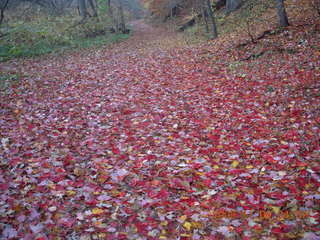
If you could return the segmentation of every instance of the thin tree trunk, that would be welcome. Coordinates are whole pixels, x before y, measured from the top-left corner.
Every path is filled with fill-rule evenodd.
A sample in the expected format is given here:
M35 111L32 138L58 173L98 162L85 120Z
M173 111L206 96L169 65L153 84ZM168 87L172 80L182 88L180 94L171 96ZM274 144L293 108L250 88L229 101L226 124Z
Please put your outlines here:
M284 4L284 0L276 0L277 13L279 21L279 23L281 27L285 27L289 26L289 23L286 11Z
M83 23L86 19L88 17L88 13L86 5L86 0L78 0L79 8L80 15L82 18L83 19L79 22Z
M0 27L2 23L4 18L4 9L1 9L0 14Z
M1 6L0 13L0 25L1 25L4 19L4 13L6 8L7 8L9 1L10 0L7 0L5 1L3 6Z
M210 0L206 0L207 9L209 17L210 22L211 22L212 27L211 31L212 29L212 37L213 39L218 37L218 35L215 19L213 11L211 5Z
M93 0L88 0L90 6L93 12L93 17L98 17L98 15L95 4Z
M111 4L111 0L107 0L108 13L111 19L113 26L115 32L118 32L119 30L119 25L117 19L115 18Z
M202 6L202 13L205 24L205 28L207 33L209 33L208 17L208 14L205 6Z
M126 28L124 16L123 8L121 0L119 2L119 6L120 22L120 29L122 33L125 33L126 32Z

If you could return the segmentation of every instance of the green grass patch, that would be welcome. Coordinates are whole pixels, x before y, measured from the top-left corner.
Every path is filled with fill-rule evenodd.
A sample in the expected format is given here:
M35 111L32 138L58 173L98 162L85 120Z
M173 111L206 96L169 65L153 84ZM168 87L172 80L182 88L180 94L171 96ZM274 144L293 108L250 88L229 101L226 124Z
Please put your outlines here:
M67 50L74 50L93 47L100 47L127 39L130 36L126 34L114 34L109 32L110 24L107 20L100 19L100 22L95 19L89 19L86 23L77 25L72 17L64 16L66 17L40 17L30 22L20 22L18 21L5 26L0 31L5 34L0 40L0 61L5 61L19 57L31 57L51 53L62 53Z

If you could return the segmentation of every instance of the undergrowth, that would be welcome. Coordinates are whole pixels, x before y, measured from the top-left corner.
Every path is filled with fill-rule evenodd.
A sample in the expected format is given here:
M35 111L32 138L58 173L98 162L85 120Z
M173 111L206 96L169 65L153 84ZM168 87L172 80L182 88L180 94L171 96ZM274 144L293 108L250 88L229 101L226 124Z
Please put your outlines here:
M39 16L29 21L17 21L4 25L1 30L3 36L0 40L0 61L6 61L13 58L20 57L31 57L54 52L57 53L62 53L67 50L93 47L97 47L110 44L128 38L128 34L116 34L110 33L109 29L110 23L105 19L100 19L100 22L95 19L90 19L86 22L82 24L77 24L72 16L60 16L56 17L52 16Z
M219 36L230 34L234 34L236 32L242 32L248 35L253 34L254 36L257 26L261 27L265 23L270 23L270 19L274 19L274 5L273 0L267 0L261 1L249 0L245 1L240 9L230 14L226 14L225 10L224 8L220 10L215 12L215 18L218 30ZM191 39L197 42L202 40L211 38L211 33L206 32L204 24L202 18L196 18L196 24L188 28L184 32L186 38Z
M224 8L214 12L219 35L219 39L227 37L229 42L234 40L232 39L243 39L244 41L247 39L253 42L259 37L259 35L265 31L276 31L278 28L278 20L276 14L275 4L274 0L248 0L243 2L241 8L227 15ZM290 22L294 25L299 21L305 22L309 22L309 19L303 19L312 16L319 19L319 15L316 14L317 8L311 4L309 0L302 0L298 2L294 0L288 0L286 3L286 8ZM196 18L196 24L191 27L187 28L184 32L185 37L189 39L193 39L194 41L198 41L210 39L211 35L205 31L205 26L201 18ZM188 16L184 16L183 19L188 19ZM180 20L180 25L185 22ZM302 16L301 12L305 12Z

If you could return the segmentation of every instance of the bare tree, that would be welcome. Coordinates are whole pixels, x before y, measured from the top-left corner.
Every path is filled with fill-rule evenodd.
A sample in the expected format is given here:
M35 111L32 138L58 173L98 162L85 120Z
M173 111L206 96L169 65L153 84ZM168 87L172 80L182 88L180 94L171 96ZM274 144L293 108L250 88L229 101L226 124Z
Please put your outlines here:
M202 15L205 25L206 32L209 33L208 17L208 14L206 6L203 4L202 7Z
M122 1L120 0L119 1L118 10L120 21L119 29L122 33L126 33L127 31L125 21L123 7Z
M128 33L128 29L126 27L124 12L123 4L122 0L118 0L113 4L112 5L111 0L107 0L108 13L112 21L114 30L115 32ZM113 7L115 7L116 11L115 12Z
M279 21L279 23L281 27L285 27L289 26L289 23L286 11L284 4L284 0L276 0L277 13Z
M24 2L28 2L32 4L35 4L41 7L50 13L50 14L59 15L63 14L65 10L71 6L73 2L73 0L14 0L16 1L10 0L13 2L20 2L20 3Z
M118 32L119 28L119 24L117 19L114 15L113 6L111 4L111 0L107 0L107 3L108 13L111 19L113 26L115 32Z
M212 36L213 39L218 37L218 35L216 23L214 14L211 4L210 0L204 0L207 2L203 3L207 5L206 6L210 22L211 26L211 30Z

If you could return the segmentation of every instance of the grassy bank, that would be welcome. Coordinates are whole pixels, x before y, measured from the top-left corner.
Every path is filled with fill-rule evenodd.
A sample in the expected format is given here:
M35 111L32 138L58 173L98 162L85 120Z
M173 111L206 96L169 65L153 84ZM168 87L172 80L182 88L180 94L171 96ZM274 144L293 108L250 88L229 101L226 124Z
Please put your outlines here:
M2 36L0 39L0 61L5 61L19 57L31 57L54 52L57 53L62 53L67 50L74 50L111 44L122 40L128 38L128 34L118 34L110 33L109 28L109 23L103 20L97 21L97 19L89 19L85 24L75 24L74 18L66 16L62 17L55 17L41 16L43 17L38 17L28 22L22 21L18 21L2 26L1 31Z

